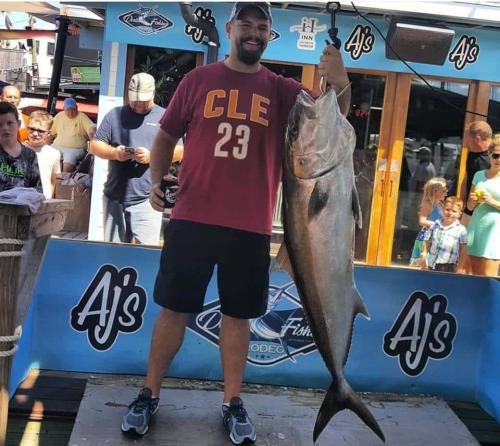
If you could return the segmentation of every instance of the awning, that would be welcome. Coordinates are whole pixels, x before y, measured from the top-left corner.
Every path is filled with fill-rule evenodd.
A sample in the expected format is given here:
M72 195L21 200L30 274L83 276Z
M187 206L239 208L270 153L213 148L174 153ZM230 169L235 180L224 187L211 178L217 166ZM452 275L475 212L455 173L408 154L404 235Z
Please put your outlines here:
M25 2L3 1L0 6L0 10L4 12L24 12L30 14L36 14L55 15L59 14L59 9L53 6L47 2Z
M32 112L36 110L46 110L47 106L47 98L37 98L23 97L19 107L22 111L22 113L28 115ZM98 111L98 105L94 104L79 102L77 99L78 110L86 114L92 118L96 118ZM63 103L64 99L59 99L56 104L56 112L63 110Z

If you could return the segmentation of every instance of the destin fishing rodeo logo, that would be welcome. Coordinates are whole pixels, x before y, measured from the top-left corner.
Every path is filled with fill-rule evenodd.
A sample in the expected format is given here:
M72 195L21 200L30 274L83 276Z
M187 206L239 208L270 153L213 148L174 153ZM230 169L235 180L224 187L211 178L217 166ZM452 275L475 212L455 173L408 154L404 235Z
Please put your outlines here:
M269 298L267 312L261 317L251 320L250 326L251 330L250 342L247 361L252 364L265 367L272 366L287 360L296 362L295 357L300 354L304 355L313 352L316 348L293 282L289 282L281 286L270 284L269 289ZM215 299L205 305L203 310L200 314L191 316L188 320L188 328L215 345L218 345L221 316L219 299Z

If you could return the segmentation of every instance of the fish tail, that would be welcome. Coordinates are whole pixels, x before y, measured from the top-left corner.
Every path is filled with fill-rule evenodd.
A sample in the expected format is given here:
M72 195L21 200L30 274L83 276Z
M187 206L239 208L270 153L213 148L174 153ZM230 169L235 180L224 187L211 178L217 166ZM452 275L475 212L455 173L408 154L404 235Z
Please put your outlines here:
M315 425L313 435L313 441L315 442L330 420L335 414L344 409L349 409L358 415L365 423L381 440L385 442L385 437L379 425L371 413L358 395L357 395L344 378L341 382L334 379L326 394L318 414Z

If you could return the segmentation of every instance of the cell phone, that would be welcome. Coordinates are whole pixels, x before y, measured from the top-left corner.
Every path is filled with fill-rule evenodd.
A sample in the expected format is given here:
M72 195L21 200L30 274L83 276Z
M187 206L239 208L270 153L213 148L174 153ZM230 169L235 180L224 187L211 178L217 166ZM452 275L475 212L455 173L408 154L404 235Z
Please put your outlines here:
M135 148L131 147L124 147L124 149L127 153L132 154L136 153L135 152Z

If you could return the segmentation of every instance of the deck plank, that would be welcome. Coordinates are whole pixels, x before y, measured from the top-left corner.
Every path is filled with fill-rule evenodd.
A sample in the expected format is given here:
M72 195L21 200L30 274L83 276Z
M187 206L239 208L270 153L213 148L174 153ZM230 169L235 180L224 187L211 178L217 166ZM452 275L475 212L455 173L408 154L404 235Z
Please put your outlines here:
M87 380L80 378L76 378L49 376L30 374L18 388L9 405L10 412L19 414L23 413L33 420L41 420L48 416L62 416L75 417L77 413L85 388Z
M9 420L7 433L6 446L67 446L70 437L74 422L73 420L59 421L48 420L44 421L30 421L20 417L14 417L9 415Z

